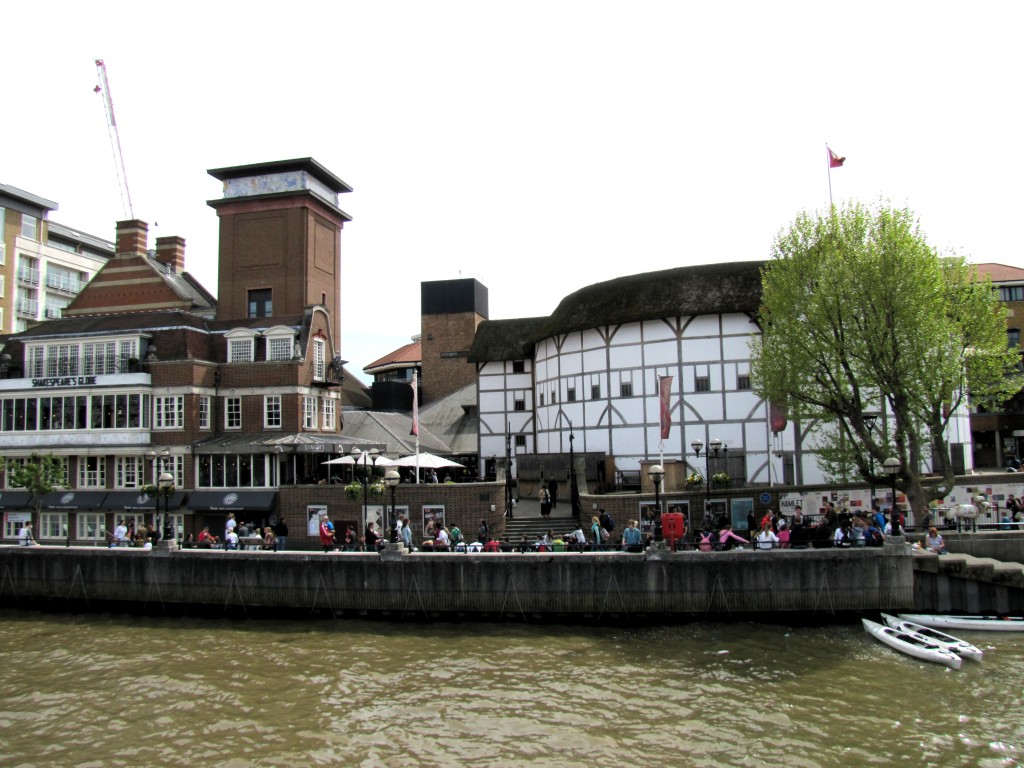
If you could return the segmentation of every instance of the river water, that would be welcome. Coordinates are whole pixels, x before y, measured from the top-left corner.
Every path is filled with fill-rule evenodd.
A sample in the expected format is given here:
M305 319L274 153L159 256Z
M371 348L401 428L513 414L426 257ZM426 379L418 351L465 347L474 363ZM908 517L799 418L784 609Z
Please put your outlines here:
M989 634L970 636L987 651L984 663L966 662L959 672L903 657L874 641L857 625L806 628L754 623L702 623L650 628L604 628L472 623L411 624L364 620L276 622L54 615L6 610L0 614L0 766L559 766L1012 766L1024 764L1024 636Z

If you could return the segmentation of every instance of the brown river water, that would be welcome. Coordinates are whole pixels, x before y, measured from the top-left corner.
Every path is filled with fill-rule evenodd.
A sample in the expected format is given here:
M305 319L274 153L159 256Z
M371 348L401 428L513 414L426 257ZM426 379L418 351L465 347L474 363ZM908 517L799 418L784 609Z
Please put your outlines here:
M959 672L903 657L876 642L857 625L809 627L745 623L703 623L639 628L470 623L409 624L367 620L281 622L54 615L0 611L0 766L558 766L1014 766L1024 764L1024 635L986 633L968 636L987 651L984 663L966 661Z

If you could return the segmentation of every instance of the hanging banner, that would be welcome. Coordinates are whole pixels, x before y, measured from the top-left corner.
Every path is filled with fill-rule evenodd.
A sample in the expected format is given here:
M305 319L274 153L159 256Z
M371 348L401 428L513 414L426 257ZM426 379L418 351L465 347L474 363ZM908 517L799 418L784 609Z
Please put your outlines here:
M660 403L661 425L661 440L668 439L670 432L671 424L669 400L672 380L672 376L659 376Z

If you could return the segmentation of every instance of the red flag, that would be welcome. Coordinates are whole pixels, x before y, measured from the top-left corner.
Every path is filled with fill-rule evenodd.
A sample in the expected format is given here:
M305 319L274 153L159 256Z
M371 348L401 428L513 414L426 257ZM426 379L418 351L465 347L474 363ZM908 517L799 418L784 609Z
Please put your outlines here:
M669 399L672 380L672 376L659 376L660 404L661 438L663 440L668 438L670 433L671 424Z
M841 157L837 155L834 151L827 147L828 154L829 158L829 167L831 168L842 167L846 159L845 157Z
M413 407L412 426L410 435L418 436L419 432L418 413L418 391L417 374L414 370L412 383L413 397Z

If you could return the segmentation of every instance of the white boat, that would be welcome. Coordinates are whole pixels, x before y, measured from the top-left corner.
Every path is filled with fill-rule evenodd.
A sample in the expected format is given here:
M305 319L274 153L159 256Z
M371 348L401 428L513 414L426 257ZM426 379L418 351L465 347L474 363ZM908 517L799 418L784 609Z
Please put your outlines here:
M867 619L862 619L863 627L879 641L900 652L922 660L946 665L954 669L960 669L962 660L960 656L937 643L921 635L892 628Z
M881 613L882 618L886 625L898 629L919 634L946 647L961 657L981 661L984 653L976 646L966 641L927 626L887 614Z
M1024 617L1016 616L1009 617L989 616L904 614L900 613L898 618L942 630L955 629L961 630L982 631L1024 632Z

